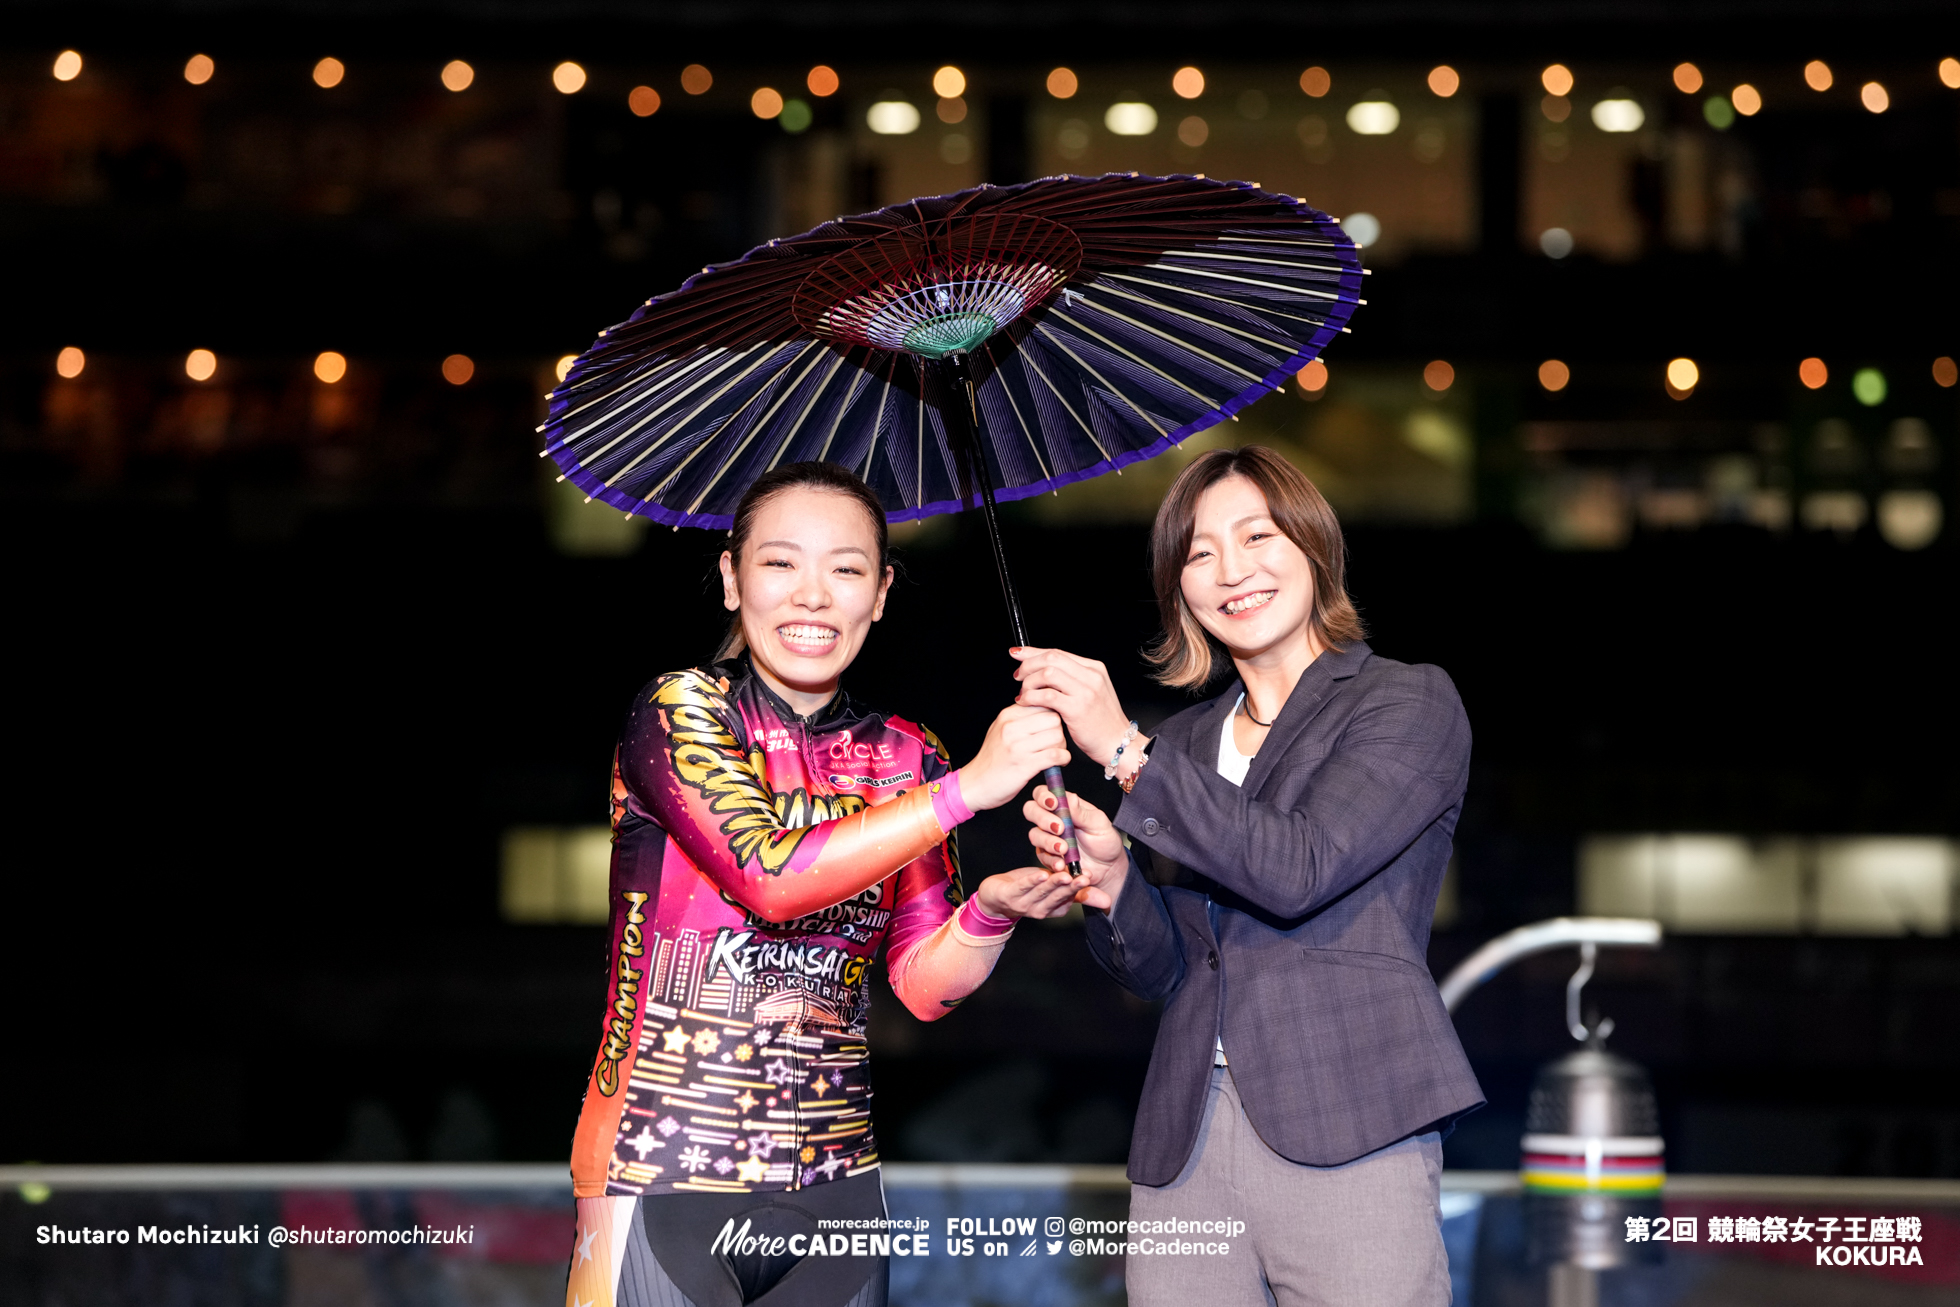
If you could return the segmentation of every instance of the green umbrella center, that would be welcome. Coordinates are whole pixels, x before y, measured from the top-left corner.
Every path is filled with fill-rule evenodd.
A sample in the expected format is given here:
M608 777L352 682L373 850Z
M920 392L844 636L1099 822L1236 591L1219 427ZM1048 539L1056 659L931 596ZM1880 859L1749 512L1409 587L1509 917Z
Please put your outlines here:
M927 318L908 329L903 338L902 348L909 352L935 359L970 351L988 339L1000 327L994 317L986 312L969 310L942 313Z

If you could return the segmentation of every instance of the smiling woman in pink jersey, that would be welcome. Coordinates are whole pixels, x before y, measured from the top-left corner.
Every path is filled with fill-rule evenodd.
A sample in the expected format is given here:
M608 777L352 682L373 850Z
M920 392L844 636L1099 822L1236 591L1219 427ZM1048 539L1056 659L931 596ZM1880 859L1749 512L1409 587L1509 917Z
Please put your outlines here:
M660 675L637 695L616 748L612 794L611 944L607 1004L571 1159L580 1220L567 1303L729 1307L749 1303L882 1305L891 1239L835 1242L817 1222L882 1217L865 1029L871 972L882 952L893 991L919 1019L938 1019L986 980L1018 917L1066 912L1076 889L1069 876L1032 867L989 877L962 903L953 830L974 811L1007 803L1037 774L1068 759L1059 718L1045 710L1010 706L995 720L976 758L957 771L929 730L854 701L838 684L883 610L891 579L884 516L872 491L833 464L806 462L761 477L740 503L721 564L726 605L736 616L713 665Z

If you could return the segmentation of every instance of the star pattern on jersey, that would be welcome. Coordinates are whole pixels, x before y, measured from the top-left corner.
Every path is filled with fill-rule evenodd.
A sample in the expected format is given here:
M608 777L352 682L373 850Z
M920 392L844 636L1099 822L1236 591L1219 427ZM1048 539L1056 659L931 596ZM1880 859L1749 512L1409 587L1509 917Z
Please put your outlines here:
M690 1037L682 1027L677 1026L672 1029L666 1031L663 1037L665 1044L664 1052L672 1054L686 1053Z
M647 1153L653 1149L664 1146L644 1123L639 1133L632 1138L626 1141L626 1146L633 1148L641 1161L645 1160Z
M755 1097L745 1088L741 1094L731 1101L740 1106L745 1114L752 1112L758 1103Z
M767 1133L759 1133L752 1136L746 1141L748 1149L752 1157L769 1157L777 1145L775 1138Z
M735 1167L740 1182L753 1184L761 1182L765 1179L768 1167L766 1162L753 1155Z
M810 1087L818 1097L822 1097L830 1086L829 1081L819 1072L810 1082Z
M765 1073L766 1079L773 1085L786 1086L794 1083L800 1079L800 1073L789 1065L784 1059L778 1058L769 1063Z

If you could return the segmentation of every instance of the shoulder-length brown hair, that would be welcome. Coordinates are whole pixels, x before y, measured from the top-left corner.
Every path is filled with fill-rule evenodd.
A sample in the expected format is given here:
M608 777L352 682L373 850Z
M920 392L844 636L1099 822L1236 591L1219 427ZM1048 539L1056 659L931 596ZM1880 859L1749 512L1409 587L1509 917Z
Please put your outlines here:
M1221 671L1226 655L1192 614L1182 595L1181 579L1191 546L1198 500L1206 490L1229 476L1242 476L1253 482L1264 496L1275 524L1311 561L1314 583L1314 604L1308 619L1321 643L1338 652L1342 642L1364 639L1365 628L1345 587L1345 544L1334 510L1310 480L1275 451L1259 446L1205 452L1179 475L1158 510L1151 537L1152 574L1163 632L1144 652L1159 683L1196 692Z

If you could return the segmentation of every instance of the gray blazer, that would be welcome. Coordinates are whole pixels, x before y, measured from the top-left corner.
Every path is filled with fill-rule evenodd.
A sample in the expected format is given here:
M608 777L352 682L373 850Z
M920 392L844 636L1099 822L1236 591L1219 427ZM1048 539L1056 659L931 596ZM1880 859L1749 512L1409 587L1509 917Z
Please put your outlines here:
M1196 1142L1216 1039L1221 1037L1247 1116L1262 1140L1290 1161L1319 1166L1345 1163L1408 1136L1444 1126L1484 1101L1425 962L1429 930L1465 788L1472 736L1459 697L1444 671L1386 660L1358 642L1313 661L1282 708L1240 788L1216 773L1221 728L1242 684L1165 722L1114 823L1132 838L1130 879L1112 914L1088 912L1088 943L1099 964L1124 987L1148 1000L1166 999L1135 1126L1128 1171L1136 1183L1159 1186L1176 1179Z

